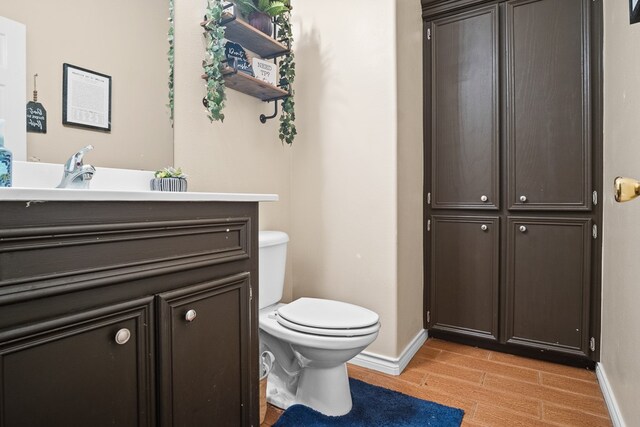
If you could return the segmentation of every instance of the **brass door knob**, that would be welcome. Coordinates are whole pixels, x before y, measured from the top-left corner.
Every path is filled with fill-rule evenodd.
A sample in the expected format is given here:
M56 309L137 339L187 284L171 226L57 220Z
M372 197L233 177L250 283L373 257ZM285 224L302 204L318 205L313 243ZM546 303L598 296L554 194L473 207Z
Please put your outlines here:
M640 195L640 181L631 178L621 177L616 177L614 181L615 197L616 202L624 202L632 200Z

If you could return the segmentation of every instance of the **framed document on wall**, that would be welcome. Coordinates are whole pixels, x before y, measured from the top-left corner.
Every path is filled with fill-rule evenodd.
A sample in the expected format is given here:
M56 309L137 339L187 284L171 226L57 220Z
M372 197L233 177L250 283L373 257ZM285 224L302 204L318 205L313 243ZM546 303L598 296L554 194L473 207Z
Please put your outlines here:
M640 22L640 0L629 0L630 4L630 23L632 24Z
M106 131L111 131L111 77L106 75L65 63L63 67L63 124Z

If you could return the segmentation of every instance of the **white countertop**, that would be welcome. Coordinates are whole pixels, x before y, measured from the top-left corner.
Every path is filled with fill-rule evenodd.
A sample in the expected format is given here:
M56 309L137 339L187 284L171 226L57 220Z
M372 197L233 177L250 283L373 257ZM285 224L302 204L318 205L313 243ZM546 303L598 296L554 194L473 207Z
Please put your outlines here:
M150 181L155 173L151 171L145 171L96 167L96 172L90 183L90 189L60 189L56 188L62 176L63 165L53 164L15 161L13 165L13 188L0 188L0 201L24 201L28 202L51 201L164 201L168 202L183 201L263 202L278 201L278 194L192 192L163 192L150 190Z
M15 187L11 188L0 188L0 201L25 201L29 202L54 201L159 201L174 202L179 201L183 202L204 201L247 202L257 202L278 201L279 197L275 194L227 193L183 192L137 191L102 190L56 189L24 188Z

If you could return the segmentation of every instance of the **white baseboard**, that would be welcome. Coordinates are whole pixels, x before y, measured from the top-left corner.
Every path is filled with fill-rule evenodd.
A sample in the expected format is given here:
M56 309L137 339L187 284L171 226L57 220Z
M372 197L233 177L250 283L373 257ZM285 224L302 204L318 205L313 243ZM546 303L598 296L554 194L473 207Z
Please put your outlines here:
M348 363L392 375L400 375L404 369L416 353L428 338L427 330L422 329L405 348L398 358L392 358L374 353L364 351L349 361Z
M607 406L612 423L614 427L627 427L622 416L616 399L604 369L601 363L598 363L596 367L596 375Z

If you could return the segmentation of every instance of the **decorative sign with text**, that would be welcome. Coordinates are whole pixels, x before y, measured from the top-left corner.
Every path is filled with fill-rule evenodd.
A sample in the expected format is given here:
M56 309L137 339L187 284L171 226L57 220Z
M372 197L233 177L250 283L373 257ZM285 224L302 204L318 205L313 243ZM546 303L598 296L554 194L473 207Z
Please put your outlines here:
M254 76L254 73L250 63L249 62L246 53L244 49L240 44L229 41L225 45L225 55L230 66L244 73Z
M26 110L26 120L27 132L38 133L47 133L47 114L46 110L41 103L31 101L27 103Z
M277 85L278 66L272 62L257 58L253 58L252 61L253 68L256 78L272 85L275 86Z

